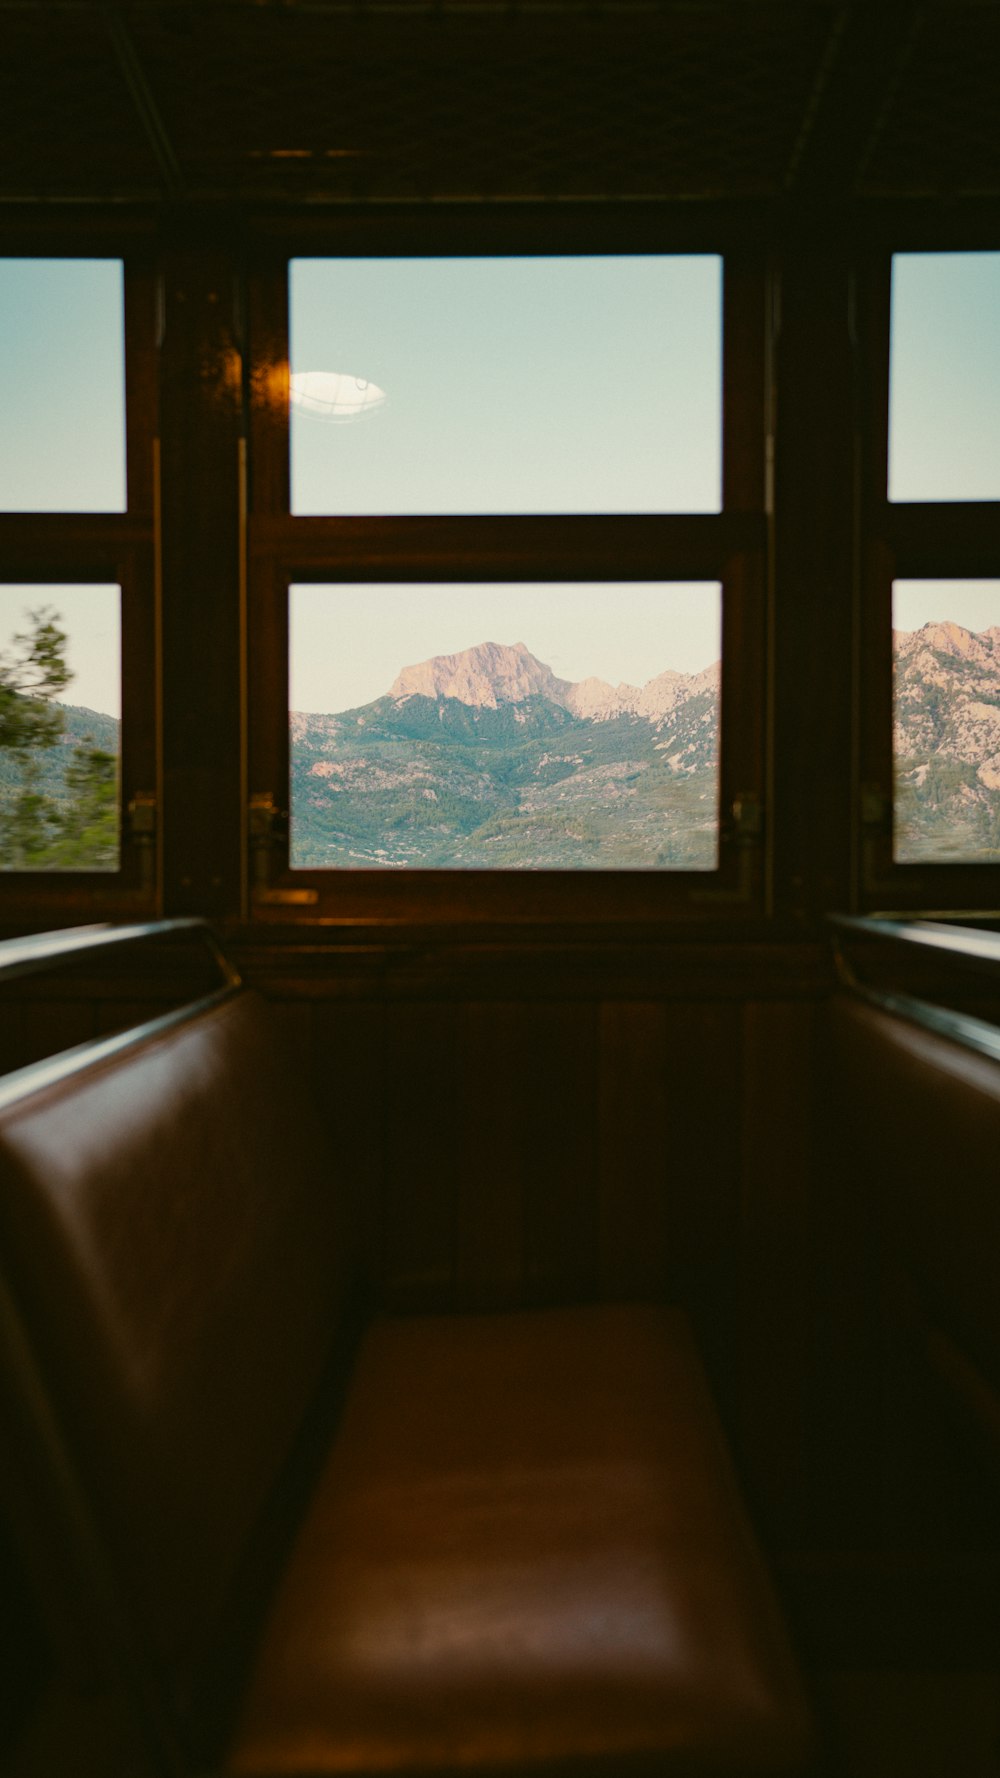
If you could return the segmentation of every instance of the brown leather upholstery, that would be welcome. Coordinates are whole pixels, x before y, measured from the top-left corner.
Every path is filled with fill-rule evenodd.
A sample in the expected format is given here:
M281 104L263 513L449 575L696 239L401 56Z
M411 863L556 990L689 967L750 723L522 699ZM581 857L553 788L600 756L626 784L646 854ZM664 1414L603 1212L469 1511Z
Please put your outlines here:
M879 1200L885 1252L892 1263L904 1269L929 1319L946 1331L996 1389L1000 1389L1000 1291L997 1284L997 1259L1000 1252L1000 1064L947 1038L861 1002L842 996L834 1005L832 1018L837 1092L851 1118L854 1150Z
M342 1212L328 1176L327 1152L312 1109L283 1061L262 1002L248 993L124 1056L39 1093L0 1116L0 1225L5 1271L35 1338L38 1355L108 1541L132 1593L132 1611L154 1649L176 1661L195 1649L226 1592L251 1527L283 1463L340 1319L349 1261Z
M348 1403L307 1513L264 1632L228 1766L242 1773L505 1773L729 1775L797 1770L808 1736L803 1698L685 1322L679 1314L641 1306L375 1322L362 1345ZM265 1502L283 1491L284 1466L343 1318L352 1261L335 1169L262 1004L249 993L0 1111L0 1236L5 1270L111 1557L129 1617L164 1698L203 1693L222 1666L216 1642Z
M268 1626L228 1768L239 1773L447 1773L549 1772L745 1774L797 1770L808 1745L807 1715L781 1624L739 1497L687 1324L676 1311L626 1307L382 1321L366 1337L345 1415Z

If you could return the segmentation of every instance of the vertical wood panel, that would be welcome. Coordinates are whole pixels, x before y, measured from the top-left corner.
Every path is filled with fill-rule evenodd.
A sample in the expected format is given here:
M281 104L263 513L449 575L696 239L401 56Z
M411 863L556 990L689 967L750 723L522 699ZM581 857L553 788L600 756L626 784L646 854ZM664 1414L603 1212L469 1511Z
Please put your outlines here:
M608 1002L600 1011L599 1149L599 1290L604 1299L643 1297L662 1300L668 1295L669 1257L669 1215L667 1185L668 1149L666 1007L658 1002Z
M313 1007L310 1001L293 1000L273 1001L269 1002L270 1014L279 1027L286 1057L290 1060L293 1068L308 1074L312 1069L315 1046L313 1030Z
M93 1003L93 1031L95 1035L108 1035L131 1028L163 1014L165 1009L162 1002L122 998L106 999L102 998Z
M164 329L161 354L163 777L164 905L169 912L215 915L239 913L241 871L239 473L239 443L242 425L242 358L234 311L236 261L216 217L211 223L176 216L165 223L162 261Z
M722 1407L729 1409L734 1395L734 1299L738 1238L740 1028L738 1006L727 1002L610 1003L602 1009L601 1158L601 1288L603 1296L650 1297L677 1301L690 1313Z
M525 1261L525 1193L528 1158L526 1148L523 1045L528 1041L528 1016L533 1008L496 1002L466 1005L461 1016L461 1066L457 1118L461 1134L461 1166L458 1181L457 1228L457 1284L459 1304L467 1308L511 1306L523 1302Z
M92 1002L82 999L25 1001L23 1008L23 1060L25 1064L55 1054L86 1041L95 1034L95 1011Z
M467 1005L462 1016L462 1113L465 1136L458 1205L458 1269L460 1301L471 1307L563 1302L593 1297L597 1260L595 1132L596 1070L595 1007L554 1003Z
M786 1533L803 1532L807 1492L807 1405L813 1341L813 1272L810 1215L814 1135L813 1090L816 1038L815 1006L749 1003L743 1014L744 1084L742 1111L742 1266L739 1352L742 1372L742 1446L752 1477L769 1512L779 1516Z
M885 1263L880 1195L883 1161L870 1130L854 1070L860 1065L825 1007L817 1012L816 1148L812 1184L816 1300L814 1404L811 1418L812 1496L817 1516L831 1540L860 1546L882 1535L883 1486L877 1455L885 1446L887 1400L891 1392L887 1381L884 1312Z
M668 1002L665 1041L667 1124L667 1184L670 1231L670 1278L678 1299L689 1309L723 1415L731 1419L736 1383L734 1367L735 1303L738 1258L740 1047L740 1006L734 1002Z
M0 1075L21 1066L25 1059L25 1040L23 1024L23 1005L7 1001L0 1006Z
M525 1108L525 1148L532 1165L526 1185L526 1249L528 1301L544 1303L593 1299L598 1273L597 1127L598 1099L597 1007L593 1004L540 1004L526 1009L530 1042L521 1046Z
M849 907L852 890L852 706L852 608L854 588L855 369L851 341L851 259L838 232L812 223L789 245L782 273L782 322L777 349L774 631L775 702L773 830L776 910L819 914L832 907Z
M453 1299L456 1183L462 1158L462 1119L455 1099L458 1077L458 1010L451 1002L402 1003L386 1008L386 1128L384 1217L382 1261L386 1301L390 1307L448 1307Z
M312 1075L318 1107L328 1126L335 1171L331 1187L349 1193L354 1206L367 1272L376 1288L380 1283L384 1208L383 1203L386 1138L386 1107L384 1070L385 1014L381 1004L349 1003L317 1004L313 1013Z

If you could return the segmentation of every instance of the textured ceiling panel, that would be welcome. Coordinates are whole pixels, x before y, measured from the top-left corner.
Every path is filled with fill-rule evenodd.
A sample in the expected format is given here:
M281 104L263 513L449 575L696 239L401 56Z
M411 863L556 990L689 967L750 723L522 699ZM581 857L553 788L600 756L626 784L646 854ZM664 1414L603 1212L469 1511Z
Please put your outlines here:
M98 195L139 195L176 162L179 189L192 195L303 198L765 194L780 191L828 40L836 8L714 5L660 9L549 6L314 10L306 5L119 6L127 47L62 9L51 98L39 90L10 127L18 141L15 162L0 171L0 190L41 179L47 191L64 179L68 196L89 180ZM44 0L7 61L11 89L18 89L17 64L31 62L33 81L44 48ZM135 143L140 113L157 146L157 160ZM123 57L138 109L124 117ZM81 161L75 158L77 138L87 138Z
M35 0L0 0L0 198L235 198L249 202L638 196L758 198L825 193L960 195L1000 191L996 87L1000 58L1000 5L889 0L850 5L764 0L616 0L616 4L570 0L342 0Z
M231 16L219 12L133 21L136 44L186 180L193 188L310 196L404 197L665 194L772 191L779 188L828 31L829 8L808 9L797 17L745 14L720 35L715 9L671 16L528 13L450 14L356 19L304 11L243 16L234 41Z
M0 11L0 193L38 198L87 196L96 192L112 194L124 186L153 194L159 189L157 166L102 23L95 17L62 10L49 15L41 4L33 10Z
M895 88L880 119L862 175L862 190L881 194L968 195L1000 191L1000 7L979 5L951 5L925 8L917 23Z

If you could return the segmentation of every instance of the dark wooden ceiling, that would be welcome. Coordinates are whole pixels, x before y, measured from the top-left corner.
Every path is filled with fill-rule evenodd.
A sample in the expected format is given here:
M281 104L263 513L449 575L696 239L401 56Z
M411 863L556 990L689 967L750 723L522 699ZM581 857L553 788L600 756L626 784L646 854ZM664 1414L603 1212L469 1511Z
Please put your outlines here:
M251 203L332 203L370 200L720 198L973 196L1000 192L1000 7L988 0L923 5L884 0L840 6L817 0L687 0L508 0L396 0L119 0L0 0L0 202L235 200Z

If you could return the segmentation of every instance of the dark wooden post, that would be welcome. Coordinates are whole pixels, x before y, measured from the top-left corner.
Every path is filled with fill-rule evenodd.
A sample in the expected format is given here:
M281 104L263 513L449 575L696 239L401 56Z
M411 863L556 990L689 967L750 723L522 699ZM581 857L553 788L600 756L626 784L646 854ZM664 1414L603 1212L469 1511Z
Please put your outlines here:
M238 324L238 258L217 219L201 218L168 228L164 239L160 368L160 536L162 540L162 593L164 910L176 914L239 915L244 789L241 759L241 682L243 357Z

